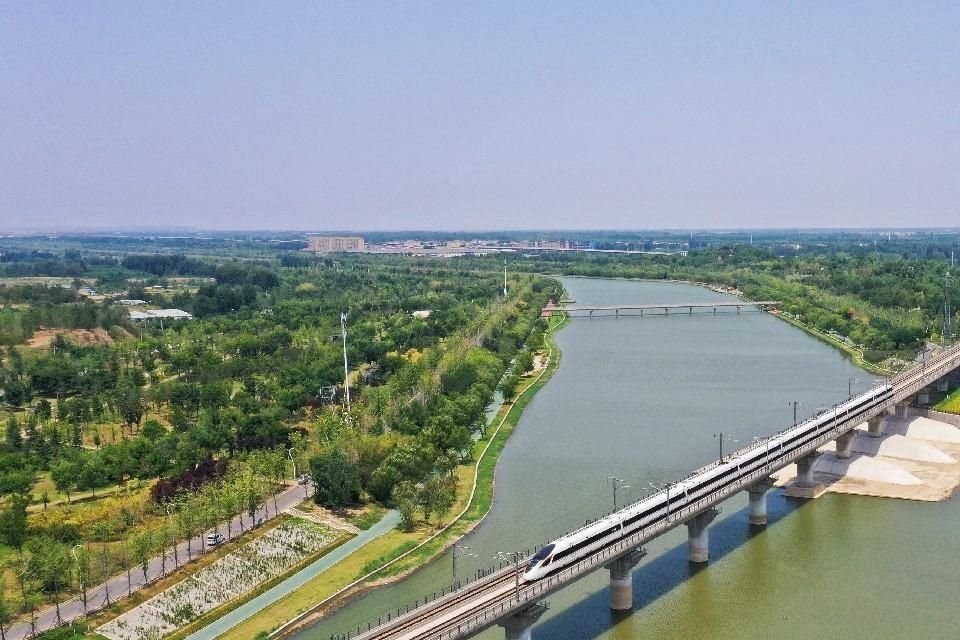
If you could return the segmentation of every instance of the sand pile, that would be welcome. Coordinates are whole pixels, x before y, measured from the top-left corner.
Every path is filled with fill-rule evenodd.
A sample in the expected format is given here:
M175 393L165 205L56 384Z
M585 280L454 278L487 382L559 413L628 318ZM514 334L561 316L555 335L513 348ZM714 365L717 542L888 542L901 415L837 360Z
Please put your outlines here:
M914 416L905 420L887 419L884 426L886 433L903 435L910 438L931 441L941 443L951 443L960 444L960 429L952 425L920 416Z
M881 459L865 456L859 456L848 459L840 459L832 455L825 455L818 459L814 465L814 472L853 479L868 482L879 482L906 486L915 485L922 485L923 481L904 469L890 462Z
M848 459L836 458L834 442L828 443L820 450L822 454L814 464L814 478L830 492L931 501L948 499L960 483L960 428L925 417L913 416L903 419L888 417L884 420L882 437L875 438L866 433L866 424L859 426L852 445L853 455ZM796 475L796 465L790 465L776 475L777 485L787 485Z
M889 435L885 438L874 438L858 433L853 443L853 452L873 457L879 456L921 462L927 462L939 464L955 464L957 460L931 444L927 442L898 434Z

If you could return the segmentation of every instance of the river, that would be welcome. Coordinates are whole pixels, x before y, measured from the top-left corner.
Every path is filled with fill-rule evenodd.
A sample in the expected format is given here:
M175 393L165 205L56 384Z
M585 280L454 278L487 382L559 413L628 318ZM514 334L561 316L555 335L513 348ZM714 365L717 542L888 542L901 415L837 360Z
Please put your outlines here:
M564 358L558 371L528 406L498 463L495 504L485 521L461 542L470 548L456 561L461 577L494 563L496 552L526 548L549 540L613 506L609 475L623 478L630 487L618 490L619 504L638 498L650 484L676 479L719 455L718 432L724 432L724 447L738 447L792 423L792 402L799 401L798 418L846 397L851 377L855 392L864 390L872 379L837 351L767 313L727 311L662 316L574 318L556 337ZM827 637L952 638L960 620L956 587L960 569L960 507L956 501L929 503L829 495L808 503L785 499L779 490L769 494L770 525L756 532L747 525L745 493L725 502L710 531L710 564L696 569L686 561L686 528L681 527L647 545L648 554L634 572L634 612L614 615L608 608L607 571L598 571L550 597L550 609L533 630L534 640L688 638L746 639ZM297 640L322 640L413 601L451 581L452 561L450 551L404 581L373 591L300 634ZM563 278L568 293L580 304L705 302L730 298L692 285L618 280ZM504 632L494 627L477 637L500 640Z

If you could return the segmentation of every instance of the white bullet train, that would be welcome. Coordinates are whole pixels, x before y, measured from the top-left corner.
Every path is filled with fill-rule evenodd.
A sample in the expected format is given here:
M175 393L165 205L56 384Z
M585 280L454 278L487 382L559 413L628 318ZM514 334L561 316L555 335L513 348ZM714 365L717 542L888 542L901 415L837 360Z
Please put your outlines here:
M555 540L541 548L530 560L523 574L524 581L534 581L561 570L609 544L659 522L703 497L734 483L767 465L771 461L798 450L831 430L839 423L857 419L875 407L888 401L893 392L892 385L883 384L782 432L770 439L740 450L721 462L702 469L670 487L669 492L661 491Z

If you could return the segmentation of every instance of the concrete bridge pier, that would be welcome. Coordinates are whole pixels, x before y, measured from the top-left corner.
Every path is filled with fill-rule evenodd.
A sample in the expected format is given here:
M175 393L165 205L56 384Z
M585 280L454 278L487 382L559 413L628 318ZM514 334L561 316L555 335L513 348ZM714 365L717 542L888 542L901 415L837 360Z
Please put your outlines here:
M706 563L709 559L709 539L708 526L721 511L715 507L711 508L695 516L686 522L688 530L688 560L692 563Z
M785 495L789 497L810 499L815 498L821 494L824 488L821 484L817 483L814 477L814 464L816 460L820 455L818 451L814 451L797 460L797 477L785 488Z
M884 415L878 415L868 420L868 435L871 437L878 438L882 436L884 431L883 426ZM897 411L899 416L899 409L900 405L897 405Z
M506 640L531 640L531 631L533 626L548 608L545 603L537 603L524 608L501 621L498 625L504 628Z
M895 405L895 414L894 414L896 418L907 418L907 409L910 403L908 399L900 402Z
M929 404L930 400L930 391L929 387L927 387L922 389L918 392L917 399L918 404L924 405Z
M755 526L762 526L766 525L768 520L767 511L767 499L766 494L773 485L773 479L768 477L760 480L754 484L747 488L749 499L749 524Z
M842 459L849 459L852 454L852 444L856 434L856 430L853 429L842 434L836 438L836 457Z
M644 549L638 548L606 565L610 575L610 608L615 611L626 611L632 609L633 603L632 570L647 553Z
M949 380L946 376L937 381L936 386L936 390L939 392L949 392Z

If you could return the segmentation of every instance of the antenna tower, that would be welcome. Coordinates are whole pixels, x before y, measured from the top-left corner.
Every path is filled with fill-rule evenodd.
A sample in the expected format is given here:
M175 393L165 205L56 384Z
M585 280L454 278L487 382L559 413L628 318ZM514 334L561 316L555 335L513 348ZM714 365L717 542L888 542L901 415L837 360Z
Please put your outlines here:
M347 330L346 326L347 318L345 313L341 313L340 316L342 332L343 353L344 367L344 382L346 406L348 411L350 410L350 397L349 378L347 354Z

